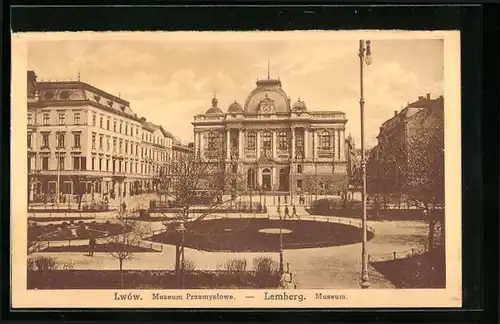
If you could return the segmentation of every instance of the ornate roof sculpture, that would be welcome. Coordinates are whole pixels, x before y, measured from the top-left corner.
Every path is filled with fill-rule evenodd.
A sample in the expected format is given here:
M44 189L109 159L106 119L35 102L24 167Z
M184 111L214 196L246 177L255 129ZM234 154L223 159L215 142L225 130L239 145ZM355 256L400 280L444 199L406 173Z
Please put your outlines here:
M293 104L292 109L294 111L299 111L303 112L307 111L307 107L304 101L301 101L299 97L298 101Z
M256 88L250 93L245 102L244 109L244 113L257 114L261 112L261 101L273 101L274 112L279 113L286 113L290 112L290 100L282 88L282 84L280 80L271 78L268 75L268 79L256 80Z
M229 107L228 109L228 113L242 113L243 111L243 109L241 105L235 100Z
M223 111L219 108L217 107L218 101L214 94L214 96L212 100L212 107L208 109L205 113L208 114L223 114Z

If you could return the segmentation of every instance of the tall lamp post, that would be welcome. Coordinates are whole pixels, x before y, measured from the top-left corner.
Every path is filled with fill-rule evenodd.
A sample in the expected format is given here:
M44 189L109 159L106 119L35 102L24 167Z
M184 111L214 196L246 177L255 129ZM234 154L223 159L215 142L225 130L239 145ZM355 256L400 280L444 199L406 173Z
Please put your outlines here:
M362 179L362 254L362 265L360 286L364 289L369 288L370 285L368 273L368 262L366 246L367 242L367 190L366 186L367 182L366 169L365 142L364 144L364 103L365 105L363 90L363 70L364 64L370 65L372 61L370 42L368 39L365 46L365 40L359 40L359 52L358 54L360 62L360 120L361 142L361 157Z
M279 209L279 220L280 224L279 229L279 236L280 242L279 253L279 257L280 261L279 262L279 266L280 274L282 274L284 270L284 264L283 245L282 226L282 220L281 209Z

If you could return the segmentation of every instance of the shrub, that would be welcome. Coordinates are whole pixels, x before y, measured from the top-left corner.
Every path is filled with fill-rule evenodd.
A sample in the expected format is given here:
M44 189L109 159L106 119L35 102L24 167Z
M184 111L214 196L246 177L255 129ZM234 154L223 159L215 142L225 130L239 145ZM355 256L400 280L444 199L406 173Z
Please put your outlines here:
M247 260L242 258L240 259L236 258L234 259L230 259L225 262L223 266L223 270L229 271L232 272L241 272L246 271L247 265Z
M271 258L262 256L254 258L253 263L254 270L255 282L258 288L263 288L272 287L273 283L279 275L278 263Z
M34 262L38 271L44 271L53 270L57 269L57 263L55 258L42 256L39 256L34 259Z
M27 270L30 271L35 271L36 269L35 258L31 257L30 256L27 260Z
M62 264L62 269L65 270L73 270L74 266L74 262L72 261L66 261L68 262L64 262L63 266Z
M184 271L187 272L192 272L196 270L196 265L194 261L187 259L185 259L184 262Z

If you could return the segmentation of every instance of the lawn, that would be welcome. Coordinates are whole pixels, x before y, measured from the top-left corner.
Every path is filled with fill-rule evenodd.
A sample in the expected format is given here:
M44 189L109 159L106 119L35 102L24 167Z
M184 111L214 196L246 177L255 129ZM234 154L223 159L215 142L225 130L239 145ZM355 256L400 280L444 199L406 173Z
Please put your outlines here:
M119 243L106 243L104 244L97 244L94 250L94 253L103 253L120 252L126 251L137 253L152 252L160 252L151 248L136 246L126 245ZM60 252L76 252L89 253L89 245L75 245L73 246L59 246L49 247L41 251L41 253Z
M28 227L28 241L44 240L45 241L60 241L72 239L72 240L89 239L91 235L96 238L117 235L131 230L132 229L117 223L112 223L108 221L102 222L90 221L92 222L77 221L79 222L69 222L71 223L64 222L60 224L55 224L51 223L46 225L32 224Z
M189 248L206 251L255 252L275 252L280 249L279 220L261 219L216 219L214 220L206 220L196 223L187 223L184 241L184 245ZM347 245L360 242L361 236L361 229L357 227L343 224L300 220L287 220L282 222L283 249L292 249L315 248L321 247ZM179 244L181 235L172 229L148 238L146 240L172 245ZM369 232L368 237L372 238L373 234Z

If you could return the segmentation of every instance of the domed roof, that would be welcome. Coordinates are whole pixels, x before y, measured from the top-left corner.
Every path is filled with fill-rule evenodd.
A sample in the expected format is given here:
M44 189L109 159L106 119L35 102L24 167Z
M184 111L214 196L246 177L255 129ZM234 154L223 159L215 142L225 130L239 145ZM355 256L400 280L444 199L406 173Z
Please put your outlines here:
M294 111L306 111L307 109L307 107L304 101L301 101L299 97L298 101L293 104L292 109Z
M228 111L230 113L239 113L243 112L243 109L241 105L236 101L235 101L229 106Z
M274 79L269 78L261 80L257 80L256 84L256 88L250 93L246 100L244 108L245 113L260 113L260 106L261 102L266 100L273 103L275 113L276 112L290 112L290 101L285 92L283 91L281 81L278 79Z
M217 107L218 101L216 97L214 95L214 98L212 100L212 107L208 109L205 113L206 114L223 114L223 111L219 108Z

